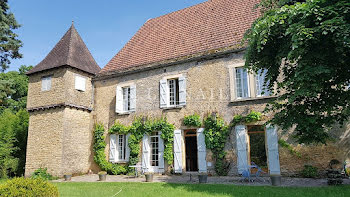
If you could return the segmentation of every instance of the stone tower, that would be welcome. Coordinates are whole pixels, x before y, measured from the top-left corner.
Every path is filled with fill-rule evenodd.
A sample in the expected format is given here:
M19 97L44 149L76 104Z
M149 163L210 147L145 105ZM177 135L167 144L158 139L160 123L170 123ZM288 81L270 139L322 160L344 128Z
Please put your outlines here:
M92 126L93 87L91 79L94 75L100 71L100 67L96 63L85 44L72 23L70 28L46 57L40 63L27 73L29 80L27 108L30 114L28 135L27 154L25 171L25 175L30 176L37 168L47 168L48 172L56 176L61 176L67 173L86 173L93 166L92 145Z

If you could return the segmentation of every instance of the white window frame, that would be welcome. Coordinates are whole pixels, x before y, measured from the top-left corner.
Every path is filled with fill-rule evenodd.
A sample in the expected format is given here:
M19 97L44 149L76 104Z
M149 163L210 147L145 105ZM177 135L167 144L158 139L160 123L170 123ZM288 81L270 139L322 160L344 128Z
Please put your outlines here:
M236 67L234 70L235 80L236 84L235 82L236 99L244 99L249 98L251 97L250 90L251 89L250 86L249 74L247 70L243 67ZM242 95L238 97L237 74L238 69L242 70L241 79L240 77L241 85ZM244 82L243 80L244 70L246 74L246 80L247 87L246 91L247 96L245 98L244 95L244 91L245 87L244 86Z
M177 75L170 75L162 78L161 82L162 81L166 82L165 85L165 95L166 99L165 100L165 105L167 106L159 107L165 109L181 108L186 106L187 105L186 100L187 95L186 91L187 87L186 76L183 74L179 74ZM176 80L176 82L174 87L175 93L174 91L175 100L175 104L170 104L170 88L169 81L174 81L172 80ZM161 94L160 97L162 97Z
M149 138L150 148L150 164L149 162L150 167L156 168L160 166L160 162L159 147L160 136L159 132L155 132L151 134ZM153 154L153 148L154 150L153 145L152 138L156 138L157 140L157 146L156 150L157 148L157 153L155 154ZM152 165L153 161L158 162L157 165ZM152 160L153 156L156 156L157 158L156 160ZM156 133L156 135L153 134Z
M261 68L255 75L256 90L255 93L256 97L262 97L271 96L271 93L267 86L268 86L269 82L266 83L266 86L264 86L265 80L265 78L267 70L264 70L263 73ZM264 80L263 81L260 85L260 80ZM264 91L264 94L261 93ZM260 86L261 84L261 88Z
M51 75L49 76L45 76L41 78L41 91L47 91L51 90L52 82L52 77Z
M130 112L131 107L130 106L131 102L130 104L131 100L131 93L130 86L124 86L123 88L122 86L123 98L123 104L122 102L123 107L123 111L126 112Z
M174 107L179 106L179 89L176 87L179 87L179 78L170 78L172 79L167 79L167 81L168 95L167 95L169 99L168 98L167 105L170 107ZM171 99L172 96L170 95L173 93L173 104L171 104L172 100ZM173 83L173 87L172 88L170 87L171 83ZM173 88L173 92L172 91Z
M117 134L117 143L116 145L117 149L116 147L117 152L116 157L117 162L126 162L127 153L126 152L126 137L128 137L124 134ZM122 142L122 144L119 143Z
M272 97L272 93L268 90L269 95L258 95L257 78L257 74L254 73L250 73L247 71L248 97L239 97L237 96L236 79L236 69L244 67L244 62L239 62L241 63L236 63L234 64L228 63L226 67L228 68L229 73L230 93L230 101L232 102L236 102L248 100L260 99Z
M136 99L137 101L136 94L136 86L134 82L128 82L126 83L120 83L116 88L116 113L121 115L128 114L132 113L136 111L136 106L137 104ZM126 100L125 101L124 94L124 89L125 89L128 88L129 90L128 100ZM126 105L126 101L128 102L128 111L125 107ZM120 102L121 104L118 103ZM119 92L118 90L119 88Z
M86 91L86 77L84 77L80 75L75 75L75 89L79 91L84 91L82 92Z

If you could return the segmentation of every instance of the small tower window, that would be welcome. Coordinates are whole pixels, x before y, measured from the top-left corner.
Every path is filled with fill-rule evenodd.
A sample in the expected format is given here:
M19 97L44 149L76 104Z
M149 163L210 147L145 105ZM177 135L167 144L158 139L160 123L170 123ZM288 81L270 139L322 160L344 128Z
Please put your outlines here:
M46 77L42 77L42 85L41 90L44 91L49 91L51 88L51 76L44 76Z
M83 76L76 75L75 78L75 89L81 91L85 91L86 89L86 78L82 77Z

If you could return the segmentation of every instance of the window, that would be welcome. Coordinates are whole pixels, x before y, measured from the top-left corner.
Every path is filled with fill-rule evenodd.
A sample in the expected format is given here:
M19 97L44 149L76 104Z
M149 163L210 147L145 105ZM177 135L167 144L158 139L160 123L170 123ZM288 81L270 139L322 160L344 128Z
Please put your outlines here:
M168 81L169 97L169 104L170 108L172 106L177 106L179 103L179 86L178 79L169 79Z
M136 85L132 84L128 84L128 85L117 86L116 91L116 113L121 114L121 115L130 113L136 111Z
M174 76L170 77L160 80L160 108L168 108L181 107L186 105L186 78L181 75L179 76Z
M130 111L130 87L125 87L121 88L123 89L123 110L126 111Z
M266 75L268 70L264 69L257 71L257 73L249 73L247 69L244 67L244 63L236 63L238 64L229 65L230 87L231 102L249 100L254 99L265 98L269 98L272 94L268 87L269 85L269 81L265 81Z
M51 88L51 76L45 76L47 77L43 77L42 80L42 86L41 90L44 91L49 91Z
M129 135L117 134L111 134L110 137L110 144L109 161L113 163L124 162L128 161L129 160L130 150L128 146L128 139Z
M150 157L151 155L150 162L151 166L159 166L159 137L158 132L153 132L151 136L150 137L150 144L151 152Z
M126 136L124 135L118 135L118 148L117 146L118 154L118 160L121 161L125 161L126 159Z
M267 96L271 95L271 93L268 89L267 86L269 85L269 81L264 85L266 73L267 73L267 69L263 70L260 69L256 75L255 77L256 83L256 96L258 97Z
M86 89L86 78L78 75L76 75L75 78L75 89L81 91L85 91Z
M249 89L248 74L246 69L241 67L235 69L236 89L236 93L237 99L244 98L248 98L249 96Z

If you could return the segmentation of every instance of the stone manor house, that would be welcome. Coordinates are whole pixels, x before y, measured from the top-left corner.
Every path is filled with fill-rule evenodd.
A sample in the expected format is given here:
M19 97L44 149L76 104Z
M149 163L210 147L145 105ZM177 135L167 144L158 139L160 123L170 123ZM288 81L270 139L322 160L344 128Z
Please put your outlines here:
M117 121L129 126L136 117L142 116L155 117L167 117L167 121L175 125L174 138L174 173L183 173L196 171L214 173L214 165L211 152L206 147L203 128L190 128L183 125L183 118L187 115L198 114L203 118L214 112L221 116L227 123L231 122L234 115L245 115L253 111L262 112L266 104L274 98L268 91L263 91L264 73L249 73L243 68L245 48L240 43L245 32L259 15L259 11L253 8L259 0L209 0L200 4L148 20L131 39L110 61L103 69L99 68L73 24L44 60L27 73L29 81L27 109L30 114L25 175L29 176L35 170L41 167L58 176L69 173L75 174L86 173L90 170L96 172L100 170L93 158L93 132L95 123L102 123L106 131L106 159L115 163L127 163L129 158L128 135L110 135L107 131ZM331 133L335 140L327 145L307 146L294 144L290 132L283 132L272 126L264 127L265 120L245 125L236 125L231 131L225 147L227 154L226 158L230 163L229 174L238 174L252 161L263 167L270 174L292 175L300 172L306 163L324 170L331 159L337 159L342 162L350 158L349 125L335 130ZM164 146L159 131L149 136L145 135L141 144L140 164L145 172L166 173L169 169L163 157ZM290 150L279 145L279 139L287 141L302 157L291 154ZM272 114L265 114L266 118L271 118Z

